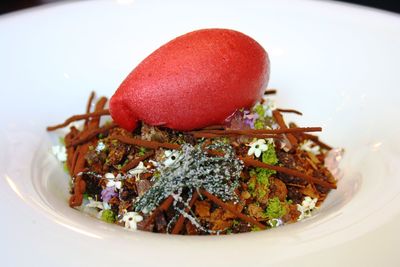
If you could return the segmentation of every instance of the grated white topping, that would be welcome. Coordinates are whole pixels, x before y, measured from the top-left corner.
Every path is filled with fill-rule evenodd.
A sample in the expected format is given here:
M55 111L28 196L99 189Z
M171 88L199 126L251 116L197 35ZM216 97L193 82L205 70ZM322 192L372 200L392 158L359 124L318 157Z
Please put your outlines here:
M230 145L224 144L215 144L206 148L206 150L210 149L221 150L226 154L222 157L218 156L210 156L198 146L194 147L186 143L183 147L174 163L167 167L163 166L159 169L160 177L148 191L135 202L135 210L147 213L152 211L165 199L170 195L179 194L183 188L194 190L202 188L226 201L231 200L236 201L237 197L234 191L238 184L238 182L243 166L242 162L236 158L235 153Z

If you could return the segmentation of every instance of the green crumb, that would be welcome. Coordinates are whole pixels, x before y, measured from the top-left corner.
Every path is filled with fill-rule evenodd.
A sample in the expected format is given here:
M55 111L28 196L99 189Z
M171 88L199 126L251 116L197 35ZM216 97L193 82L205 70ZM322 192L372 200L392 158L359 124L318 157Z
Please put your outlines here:
M253 226L251 229L252 232L255 232L263 230L257 226Z
M257 129L264 129L266 125L265 120L265 110L263 106L264 105L258 104L253 108L253 112L254 112L260 116L256 120L254 124L254 128Z
M267 187L269 187L269 180L270 174L271 176L270 170L265 169L257 168L255 172L256 172L257 181L258 183Z
M143 147L140 147L139 150L138 154L141 156L145 155L145 154L147 150L147 149Z
M255 121L254 128L257 129L264 129L265 127L264 121L260 119L258 119Z
M230 139L227 137L223 137L222 139L221 137L221 142L226 144L230 144Z
M267 163L265 164L275 165L278 163L278 159L276 153L274 144L271 142L266 145L268 145L268 149L262 153L262 162Z
M250 171L250 176L255 176L258 184L259 184L267 190L269 186L269 177L277 172L274 170L267 169L261 168L255 168ZM267 150L262 153L262 162L263 162L270 165L275 165L278 163L278 159L276 155L275 148L273 143L268 143L268 150ZM256 186L254 185L253 189Z
M248 182L248 188L250 192L254 192L256 186L256 182L257 180L253 178L250 178ZM251 173L249 174L253 177L254 177Z
M266 211L266 216L271 219L276 219L280 218L286 214L287 212L287 210L285 206L283 206L278 197L275 197L268 200L268 205Z
M234 221L233 219L232 226L232 227L236 227L240 225L240 221L235 219Z
M115 221L115 216L113 212L114 211L109 210L105 210L102 212L101 219L102 220L108 223L114 223Z
M265 116L265 110L263 106L264 105L258 104L253 108L253 111L257 113L258 114L260 118L264 118Z
M264 188L261 188L261 187L256 191L257 195L257 199L259 199L259 200L264 198L267 194L269 190Z
M253 197L255 197L259 200L260 200L266 196L269 191L269 184L270 186L269 178L273 171L269 170L260 168L256 168L251 170L250 171L250 175L252 178L250 179L248 184L248 188L251 193Z

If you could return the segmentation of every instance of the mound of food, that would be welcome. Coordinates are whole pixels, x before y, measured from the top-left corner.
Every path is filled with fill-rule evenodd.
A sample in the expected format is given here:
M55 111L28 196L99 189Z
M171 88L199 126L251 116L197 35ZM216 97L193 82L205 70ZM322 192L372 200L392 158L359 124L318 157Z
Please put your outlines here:
M282 114L288 112L303 115L297 110L276 108L272 96L276 90L263 91L269 79L269 58L263 48L250 37L232 30L209 29L192 32L177 38L158 49L141 63L125 80L110 101L110 109L106 109L108 99L101 96L93 105L95 94L90 95L85 114L73 116L60 125L48 127L49 132L72 124L61 145L53 147L53 151L61 161L65 161L65 166L72 178L70 206L92 214L106 222L118 224L132 230L189 235L229 234L247 232L271 228L298 221L310 216L312 211L324 201L330 191L336 188L336 180L332 173L337 173L341 150L336 150L320 141L318 137L309 133L321 131L321 127L299 127L292 123L286 124Z
M91 213L104 221L121 225L127 228L162 233L185 234L211 234L238 233L270 228L297 221L311 215L311 211L322 203L331 189L336 189L336 181L324 163L329 157L331 170L337 170L337 150L333 150L309 132L321 131L319 127L300 128L293 124L286 125L281 114L285 112L299 112L292 110L276 109L268 97L250 110L239 110L223 125L184 132L142 124L132 132L125 130L109 120L100 126L100 117L109 114L104 107L107 98L100 98L94 111L72 117L62 124L47 129L54 130L63 127L76 120L86 120L80 127L72 126L64 141L66 149L66 167L72 178L70 205Z

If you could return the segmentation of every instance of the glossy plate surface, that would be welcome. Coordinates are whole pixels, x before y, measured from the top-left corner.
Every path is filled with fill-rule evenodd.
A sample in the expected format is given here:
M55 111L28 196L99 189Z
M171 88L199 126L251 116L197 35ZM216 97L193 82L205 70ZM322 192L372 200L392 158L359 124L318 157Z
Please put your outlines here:
M0 17L0 98L3 102L0 106L0 199L2 214L0 224L0 253L2 266L272 266L336 266L340 265L395 266L399 261L400 231L397 224L400 219L400 126L397 119L400 114L399 72L400 52L400 19L397 15L358 7L322 1L186 1L121 1L85 1L46 6ZM68 207L68 178L48 150L57 140L56 134L45 133L45 126L60 122L73 114L82 113L90 91L95 90L101 95L111 96L122 80L140 60L171 38L189 31L208 27L220 27L236 29L253 37L269 51L272 66L270 88L278 88L277 104L283 108L294 108L303 111L304 117L289 117L303 126L323 126L322 139L335 146L346 148L346 153L342 165L345 175L318 213L308 220L269 231L230 236L188 237L129 232L122 228L96 220Z

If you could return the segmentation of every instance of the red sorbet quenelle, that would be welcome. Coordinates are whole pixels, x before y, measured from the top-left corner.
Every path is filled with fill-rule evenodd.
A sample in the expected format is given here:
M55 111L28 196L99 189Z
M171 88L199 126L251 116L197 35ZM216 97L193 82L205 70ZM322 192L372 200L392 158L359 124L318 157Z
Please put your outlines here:
M261 97L267 85L269 78L269 61L268 54L255 40L244 34L237 31L226 29L204 29L191 32L178 37L162 46L147 57L132 71L122 83L110 101L110 112L113 119L122 127L130 131L134 129L139 121L156 126L164 126L175 130L188 131L213 125L223 124L225 120L237 110L243 108L251 108Z

